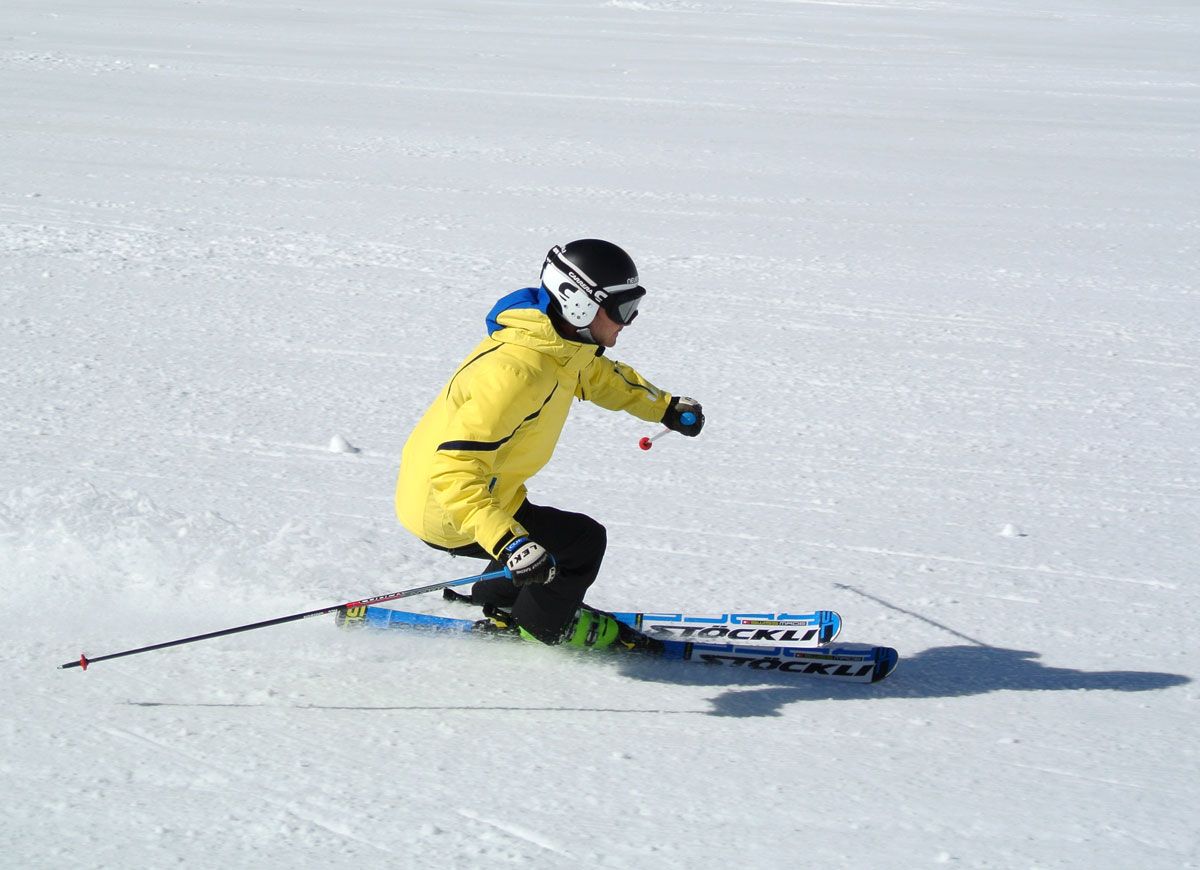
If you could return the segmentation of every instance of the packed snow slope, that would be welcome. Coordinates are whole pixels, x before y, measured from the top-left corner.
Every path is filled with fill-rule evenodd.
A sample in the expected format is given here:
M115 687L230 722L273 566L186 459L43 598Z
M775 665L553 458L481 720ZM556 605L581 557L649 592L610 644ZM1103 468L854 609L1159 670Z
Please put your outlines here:
M1200 484L1200 9L1183 0L824 0L529 0L282 2L275 0L6 0L0 7L0 649L0 866L17 868L282 867L1197 867ZM395 524L390 499L401 446L416 419L481 333L495 298L532 282L550 244L590 234L613 239L632 252L651 295L614 352L666 389L700 397L710 420L702 436L636 447L656 427L580 404L552 464L532 483L535 501L590 512L610 529L611 553L590 600L599 607L661 609L837 608L848 640L894 644L904 660L886 683L857 687L459 638L341 633L323 618L66 671L58 663L470 574L479 566L423 547ZM412 607L454 613L434 595Z

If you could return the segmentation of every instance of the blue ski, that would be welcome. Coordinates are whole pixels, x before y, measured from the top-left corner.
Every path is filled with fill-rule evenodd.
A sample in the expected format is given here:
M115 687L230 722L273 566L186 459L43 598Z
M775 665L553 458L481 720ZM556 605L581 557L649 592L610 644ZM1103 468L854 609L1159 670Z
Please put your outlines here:
M682 640L658 639L659 648L649 653L663 659L737 668L759 672L776 672L821 677L840 682L870 683L885 679L899 663L897 651L888 647L854 644L842 644L811 649L788 646L759 646L736 644L702 643ZM398 628L460 633L487 633L487 622L422 614L380 607L362 606L337 612L338 625L363 626L381 629Z
M795 646L809 648L827 645L837 637L843 627L839 613L827 610L805 612L737 612L709 614L633 611L618 611L611 614L620 621L654 638L664 640L683 640L777 646ZM459 603L472 604L471 597L448 589L443 591L444 599Z
M833 611L822 610L802 613L776 612L743 612L714 615L697 615L681 613L615 612L612 616L652 637L664 640L687 640L705 642L732 642L743 645L793 646L807 648L824 646L832 642L839 634L842 624L841 616Z

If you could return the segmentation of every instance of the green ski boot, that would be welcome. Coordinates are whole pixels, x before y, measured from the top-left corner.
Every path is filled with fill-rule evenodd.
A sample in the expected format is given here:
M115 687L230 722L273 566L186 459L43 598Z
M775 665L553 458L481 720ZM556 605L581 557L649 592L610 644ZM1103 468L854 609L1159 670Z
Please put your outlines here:
M566 628L560 643L565 646L586 649L644 650L654 652L661 651L662 644L618 620L611 614L582 605ZM521 634L525 639L540 642L532 635L521 628Z

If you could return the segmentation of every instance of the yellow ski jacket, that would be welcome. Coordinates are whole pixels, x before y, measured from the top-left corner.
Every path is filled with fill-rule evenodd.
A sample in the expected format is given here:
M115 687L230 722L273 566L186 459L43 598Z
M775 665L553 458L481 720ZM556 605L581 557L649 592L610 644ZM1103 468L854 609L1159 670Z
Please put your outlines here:
M525 483L550 460L574 398L585 399L610 410L623 410L645 421L659 422L672 399L628 366L603 356L600 346L567 340L558 334L548 316L549 295L541 288L529 288L504 296L487 316L489 335L472 351L421 418L404 447L396 491L396 512L401 523L418 537L439 547L456 548L476 542L494 556L513 538L528 533L512 516L527 496Z

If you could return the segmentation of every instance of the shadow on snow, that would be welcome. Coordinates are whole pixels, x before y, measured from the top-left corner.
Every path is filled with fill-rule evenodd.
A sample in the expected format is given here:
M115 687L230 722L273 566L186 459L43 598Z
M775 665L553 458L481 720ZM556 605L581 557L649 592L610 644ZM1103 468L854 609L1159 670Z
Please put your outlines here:
M709 711L522 705L290 705L295 709L394 712L434 710L472 712L502 711L723 716L745 718L781 716L785 704L808 701L955 698L1001 691L1064 691L1097 690L1136 692L1160 690L1192 682L1187 676L1157 672L1127 671L1087 671L1047 666L1037 661L1037 652L968 645L931 648L901 660L897 671L884 681L873 684L832 684L813 677L746 670L728 666L701 666L632 655L622 656L617 664L624 676L649 682L689 686L728 687L727 691L710 700L712 707ZM277 705L253 703L184 703L129 701L130 706L264 707Z
M897 670L884 681L874 684L832 684L803 676L769 675L726 667L701 668L694 665L669 665L655 661L622 662L623 673L633 678L684 685L753 685L757 688L733 689L713 699L711 715L742 717L778 716L784 704L803 701L830 700L922 699L964 697L996 691L1062 691L1099 690L1137 692L1158 690L1190 683L1189 677L1176 674L1134 671L1087 671L1041 665L1036 652L968 645L933 647L910 657L902 657ZM764 681L776 684L763 689Z

